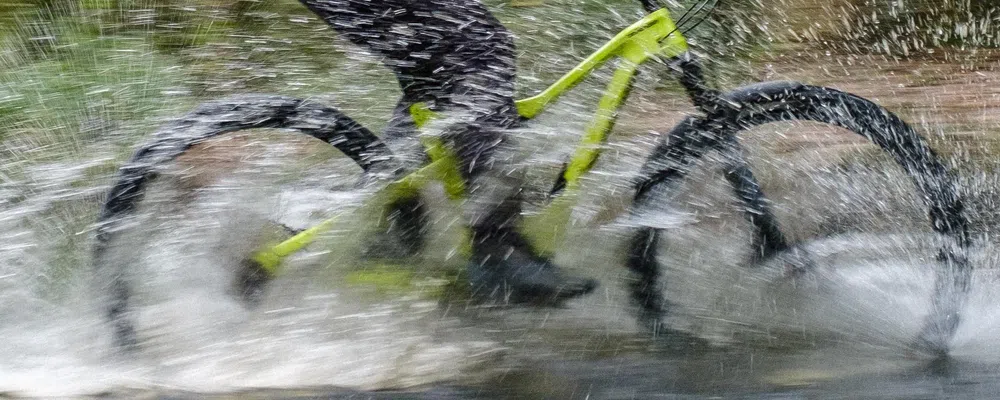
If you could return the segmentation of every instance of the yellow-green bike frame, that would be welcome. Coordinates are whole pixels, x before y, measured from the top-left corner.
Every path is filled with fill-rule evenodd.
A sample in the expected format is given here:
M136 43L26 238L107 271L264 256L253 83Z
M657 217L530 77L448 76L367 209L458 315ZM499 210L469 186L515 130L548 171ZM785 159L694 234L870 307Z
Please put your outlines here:
M596 69L613 58L619 58L620 62L598 104L597 112L587 127L582 139L569 161L562 176L566 183L565 188L552 202L539 213L525 218L520 228L541 255L551 255L561 243L573 208L578 200L580 189L580 178L593 167L614 125L620 108L626 99L638 67L653 57L674 58L686 53L689 46L666 9L659 9L625 29L549 87L537 95L516 102L518 114L527 120L538 116L564 93L576 86ZM431 160L429 164L390 184L376 193L375 199L385 204L417 193L426 185L433 182L441 182L450 198L457 200L465 198L465 185L460 173L456 156L437 139L425 139L424 144ZM334 227L338 217L335 216L276 245L269 245L253 254L251 259L272 276L278 273L285 258L312 243L318 235ZM438 116L420 103L409 109L417 127L422 127Z

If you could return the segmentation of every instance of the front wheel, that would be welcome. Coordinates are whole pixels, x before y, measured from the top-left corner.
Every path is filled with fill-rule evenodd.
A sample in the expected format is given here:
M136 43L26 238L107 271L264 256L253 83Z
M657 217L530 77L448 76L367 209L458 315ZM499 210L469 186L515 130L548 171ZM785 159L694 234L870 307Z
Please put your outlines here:
M963 214L963 206L950 173L924 139L914 129L888 110L866 99L833 89L790 82L769 82L744 87L723 95L720 100L723 111L713 115L689 117L673 129L663 142L658 144L641 169L633 205L634 211L651 206L653 188L672 190L677 187L695 163L711 150L730 151L740 149L736 138L739 133L764 124L785 121L810 121L828 124L849 130L869 140L891 156L912 180L927 208L932 230L955 240L959 250L949 247L941 248L939 262L960 272L955 274L940 273L935 288L934 311L929 318L919 341L924 342L933 337L934 346L943 346L954 332L959 308L967 291L970 268L961 250L969 246L968 222ZM652 227L640 227L630 240L628 267L635 276L631 289L631 297L640 310L640 320L659 329L659 322L668 311L661 292L662 269L656 258L656 248L663 231ZM763 261L791 247L782 233L754 176L739 157L729 157L733 162L726 167L726 176L735 193L744 204L747 218L753 227L754 262Z

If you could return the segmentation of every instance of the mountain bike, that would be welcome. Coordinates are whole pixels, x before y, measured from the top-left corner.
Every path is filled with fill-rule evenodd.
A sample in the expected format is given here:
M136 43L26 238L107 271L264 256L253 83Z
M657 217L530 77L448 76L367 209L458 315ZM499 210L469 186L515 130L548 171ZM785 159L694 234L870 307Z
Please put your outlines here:
M525 121L536 117L601 66L615 59L614 71L581 140L557 177L547 206L538 214L526 215L520 228L540 255L552 255L561 243L571 212L584 189L580 180L593 168L625 102L639 67L654 59L670 67L699 113L687 117L657 144L638 173L631 212L638 213L657 202L653 193L674 188L707 152L740 153L738 133L766 123L795 120L812 121L840 127L867 138L891 156L911 178L924 201L933 230L954 240L940 249L934 308L917 343L929 351L946 351L945 344L954 331L971 269L963 251L971 245L962 203L949 172L923 138L898 116L869 100L838 90L792 82L765 82L723 92L708 86L699 63L689 50L684 33L699 24L691 10L704 9L709 0L693 7L675 22L667 10L652 0L641 0L647 16L630 25L546 89L533 96L516 102L518 112ZM108 268L108 253L160 168L196 144L225 133L258 128L277 128L296 131L324 141L352 159L367 174L396 169L398 159L376 135L341 112L313 101L274 95L241 95L202 104L186 115L162 126L121 168L100 212L93 258L97 268ZM725 177L744 209L753 231L753 259L746 261L750 268L796 247L784 236L755 177L743 158L732 156L725 167ZM636 278L629 288L642 322L659 330L668 309L662 291L663 269L657 260L657 244L666 233L660 228L642 226L634 228L624 264ZM442 183L450 200L462 201L466 191L455 154L439 139L423 136L427 162L422 167L405 171L371 196L368 202L380 207L413 197L430 183ZM252 290L258 290L280 274L283 260L309 245L322 233L335 227L338 217L333 217L284 241L262 247L242 260L246 273L239 279ZM118 343L129 347L137 342L128 304L132 293L125 270L115 272L104 289L107 296L106 311ZM417 127L423 127L439 116L424 104L415 104L409 110Z

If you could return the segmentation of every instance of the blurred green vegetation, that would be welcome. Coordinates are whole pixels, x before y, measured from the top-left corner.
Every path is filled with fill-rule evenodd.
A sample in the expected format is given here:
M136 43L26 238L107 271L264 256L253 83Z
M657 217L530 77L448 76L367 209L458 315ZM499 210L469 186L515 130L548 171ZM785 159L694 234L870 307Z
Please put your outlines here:
M769 14L784 15L779 19L773 19L790 33L785 38L793 42L812 42L850 54L883 54L901 58L922 57L939 49L958 50L970 50L1000 47L1000 1L996 0L768 0Z
M845 36L850 39L859 40L875 51L900 55L907 55L945 46L967 48L1000 46L1000 0L919 0L895 1L853 0L853 21Z
M123 154L163 119L180 113L203 100L243 92L271 92L303 97L316 97L341 109L377 131L388 115L399 92L392 77L373 56L343 42L314 15L294 0L25 0L0 4L0 139L18 151L20 157L38 148L41 159L75 152L96 142L121 146ZM608 37L643 15L635 0L587 1L551 0L538 7L509 7L506 0L487 1L489 7L518 35L524 92L539 89L606 41ZM51 151L53 146L70 150L66 152ZM31 144L13 147L10 141Z
M39 147L66 146L75 149L106 138L126 147L154 127L158 119L177 114L198 101L240 92L263 91L302 96L320 96L376 129L384 122L396 91L392 78L374 58L338 41L335 34L295 0L12 0L0 2L0 140L30 141ZM856 51L885 52L904 55L939 46L996 46L1000 0L918 0L896 1L854 0L752 0L720 2L708 19L688 34L697 50L704 55L710 74L718 81L740 80L741 62L765 56L771 48L797 41L818 41ZM518 35L521 92L538 90L623 27L643 15L636 0L577 1L549 0L532 7L512 7L509 0L486 0L487 5ZM685 10L700 3L696 0L666 1L677 17Z
M83 117L91 123L127 128L122 123L140 123L167 107L175 112L200 98L221 96L233 92L259 90L287 91L321 84L327 70L343 65L344 55L333 44L333 34L295 1L276 1L81 0L54 2L45 7L30 3L7 7L1 28L0 62L4 70L0 83L0 125L7 136L55 117Z

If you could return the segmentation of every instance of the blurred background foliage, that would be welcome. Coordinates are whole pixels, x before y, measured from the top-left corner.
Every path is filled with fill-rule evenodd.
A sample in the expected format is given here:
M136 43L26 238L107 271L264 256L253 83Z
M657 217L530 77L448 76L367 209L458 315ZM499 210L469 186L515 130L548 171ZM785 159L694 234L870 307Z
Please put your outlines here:
M945 46L962 48L997 47L1000 43L1000 0L854 0L844 8L850 15L849 24L835 30L842 39L857 40L866 45L871 51L907 55Z
M8 141L5 148L28 152L58 143L81 148L102 138L127 146L134 143L135 134L148 132L160 118L177 114L200 100L238 92L263 91L302 96L322 96L377 130L391 108L395 87L390 75L373 58L339 41L334 33L295 0L7 0L0 3L0 140ZM722 0L711 17L688 34L707 61L712 77L721 82L749 80L740 64L765 59L770 51L794 48L803 42L841 52L883 54L899 57L920 57L940 48L975 49L1000 45L1000 0ZM550 0L513 3L509 0L485 0L500 19L519 35L522 91L536 90L621 28L642 15L636 0ZM699 1L673 0L667 3L676 16Z
M789 34L792 41L820 42L837 49L858 53L875 53L903 57L919 56L933 53L935 49L945 48L953 49L995 48L1000 45L1000 1L996 0L785 0L784 15L793 29Z

